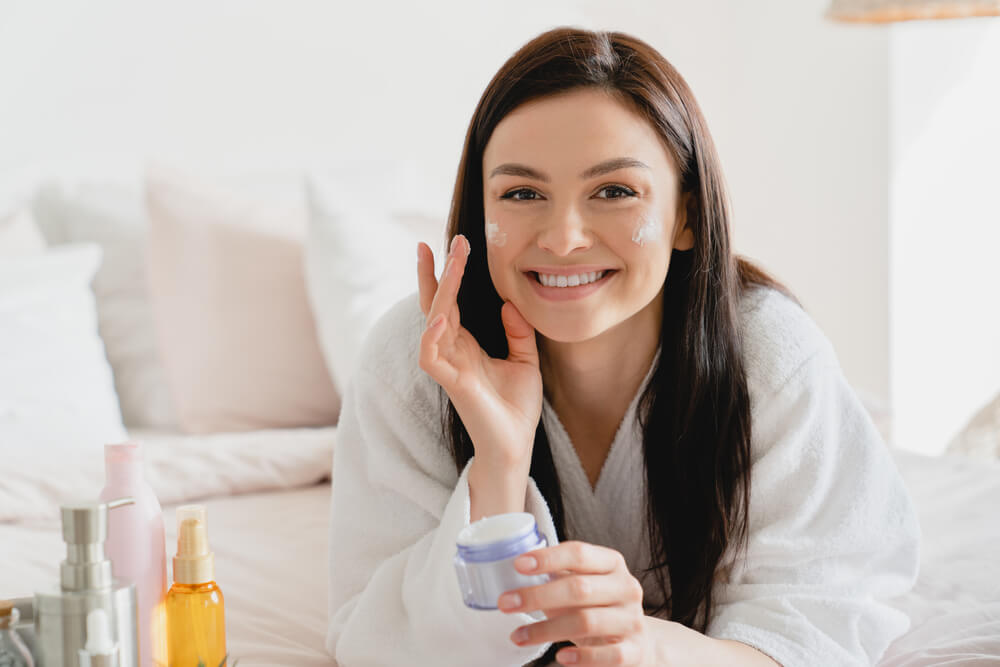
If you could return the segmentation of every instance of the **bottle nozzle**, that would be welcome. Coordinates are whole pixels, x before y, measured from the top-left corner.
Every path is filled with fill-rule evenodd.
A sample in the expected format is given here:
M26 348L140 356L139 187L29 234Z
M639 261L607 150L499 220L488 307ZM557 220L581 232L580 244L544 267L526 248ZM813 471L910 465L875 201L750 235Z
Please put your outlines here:
M61 506L61 514L63 539L66 544L66 558L60 565L61 583L63 590L77 590L104 588L111 585L112 577L111 562L105 556L104 546L107 535L108 510L135 502L133 497L125 497L106 502L89 501L65 504Z
M214 577L214 556L209 549L207 534L205 507L201 505L189 505L177 508L176 516L178 525L178 542L177 555L174 559L174 582L185 584L198 584L210 582Z

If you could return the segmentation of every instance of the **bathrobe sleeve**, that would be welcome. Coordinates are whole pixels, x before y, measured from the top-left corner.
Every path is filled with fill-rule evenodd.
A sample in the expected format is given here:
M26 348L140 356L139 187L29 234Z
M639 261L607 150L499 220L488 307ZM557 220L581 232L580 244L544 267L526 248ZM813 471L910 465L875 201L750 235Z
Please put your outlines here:
M865 410L844 377L831 347L825 341L787 374L748 373L752 410L752 473L747 557L734 560L714 589L714 609L707 635L740 641L760 649L784 667L875 664L892 640L908 630L908 616L886 604L886 599L905 593L914 583L918 567L919 524L909 496L886 447ZM802 340L795 345L758 346L750 368L767 366L767 359L801 352Z
M413 299L396 307L377 326L366 346L366 357L346 393L339 422L332 477L328 650L341 666L394 665L486 666L521 665L542 655L547 646L519 648L508 639L515 628L534 621L529 615L471 610L463 604L453 563L457 533L470 522L470 504L466 470L459 475L442 436L439 387L417 367L416 347L423 319ZM525 504L552 545L557 541L549 509L534 482L530 480Z

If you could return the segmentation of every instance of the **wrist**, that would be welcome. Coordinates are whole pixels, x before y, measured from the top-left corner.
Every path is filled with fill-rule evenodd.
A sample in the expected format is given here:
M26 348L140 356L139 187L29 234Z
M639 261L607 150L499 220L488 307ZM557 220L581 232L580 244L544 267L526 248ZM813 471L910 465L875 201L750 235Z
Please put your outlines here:
M470 521L475 521L481 518L498 514L524 511L530 461L525 465L492 465L476 456L470 463L467 476L470 500Z

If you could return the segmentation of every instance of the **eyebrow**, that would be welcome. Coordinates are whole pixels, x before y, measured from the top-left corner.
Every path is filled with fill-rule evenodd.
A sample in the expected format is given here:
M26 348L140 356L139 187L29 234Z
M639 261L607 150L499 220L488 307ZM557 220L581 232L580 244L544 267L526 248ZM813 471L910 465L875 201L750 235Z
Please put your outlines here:
M622 157L606 160L589 168L580 174L580 179L588 179L621 169L630 168L642 168L649 169L649 166L637 159L628 157ZM549 176L525 165L514 163L505 163L493 169L490 173L490 178L499 175L508 175L525 177L546 182L550 181Z

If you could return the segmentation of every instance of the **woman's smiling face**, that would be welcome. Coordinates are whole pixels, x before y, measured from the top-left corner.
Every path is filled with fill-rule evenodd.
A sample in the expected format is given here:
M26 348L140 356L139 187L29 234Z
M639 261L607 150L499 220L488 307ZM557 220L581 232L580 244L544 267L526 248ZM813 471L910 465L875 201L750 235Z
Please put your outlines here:
M630 319L647 308L657 308L673 248L684 250L693 247L693 235L683 227L677 169L654 127L619 100L601 90L587 88L535 100L515 109L498 123L483 154L485 232L490 276L500 297L513 303L542 336L562 343L588 340Z

